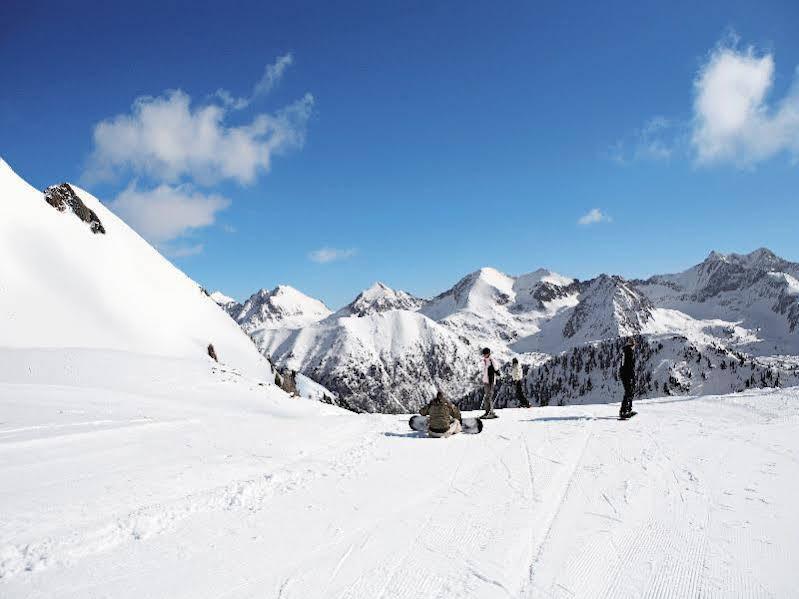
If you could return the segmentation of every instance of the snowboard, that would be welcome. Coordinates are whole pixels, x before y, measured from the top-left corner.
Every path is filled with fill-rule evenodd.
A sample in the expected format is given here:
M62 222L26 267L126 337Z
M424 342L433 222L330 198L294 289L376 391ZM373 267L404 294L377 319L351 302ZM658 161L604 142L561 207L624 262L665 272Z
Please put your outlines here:
M638 413L634 411L629 415L625 416L619 416L619 420L628 420L633 417Z
M476 418L463 418L461 423L462 425L462 433L469 434L477 434L481 432L483 427L482 421ZM410 428L419 432L427 432L427 424L428 418L417 414L412 416L409 421Z

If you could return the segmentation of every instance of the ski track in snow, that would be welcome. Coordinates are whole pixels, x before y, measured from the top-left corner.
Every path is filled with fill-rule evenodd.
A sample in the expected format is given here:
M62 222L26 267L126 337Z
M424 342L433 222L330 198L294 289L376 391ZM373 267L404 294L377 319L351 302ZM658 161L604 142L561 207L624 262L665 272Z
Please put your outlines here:
M673 401L638 402L639 416L622 423L615 418L616 405L506 410L480 434L435 441L409 432L404 417L346 416L341 420L359 425L321 443L309 437L305 455L255 476L200 489L168 502L152 502L105 522L21 544L4 542L0 551L0 594L4 597L255 597L356 599L562 597L676 599L686 597L791 597L794 587L792 564L798 520L791 502L798 485L791 474L799 448L794 433L799 394L791 391ZM51 443L66 442L61 429L101 427L82 435L112 443L109 427L137 423L137 419L96 419L77 422L6 427L0 431L0 454L4 459L25 448L2 436L31 431L56 435Z

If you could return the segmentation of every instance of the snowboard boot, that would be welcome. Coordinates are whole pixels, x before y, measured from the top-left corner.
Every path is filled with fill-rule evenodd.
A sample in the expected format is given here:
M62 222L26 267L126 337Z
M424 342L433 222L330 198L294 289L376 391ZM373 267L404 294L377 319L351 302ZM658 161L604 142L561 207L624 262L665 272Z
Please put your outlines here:
M498 418L498 416L495 412L491 411L492 412L487 412L478 418L485 420L483 419L494 419Z

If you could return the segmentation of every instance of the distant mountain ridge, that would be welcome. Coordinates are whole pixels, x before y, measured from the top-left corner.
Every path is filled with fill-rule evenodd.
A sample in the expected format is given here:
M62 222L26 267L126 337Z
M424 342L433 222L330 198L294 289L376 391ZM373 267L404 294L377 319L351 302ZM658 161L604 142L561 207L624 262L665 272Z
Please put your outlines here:
M616 371L616 339L636 335L655 354L665 356L655 369L661 380L648 379L641 389L644 394L721 392L774 382L786 384L798 375L792 358L774 361L769 357L799 355L799 266L762 247L748 254L711 253L704 261L680 273L653 276L645 280L628 280L620 276L603 274L583 282L542 268L521 276L511 276L489 267L465 275L452 287L427 301L377 282L342 309L298 327L254 326L249 329L257 345L278 364L290 365L339 394L341 401L354 410L404 412L416 410L438 386L455 398L475 405L479 349L488 345L502 363L516 356L525 365L527 391L548 401L618 401L620 391ZM602 384L589 383L584 371L578 376L571 361L564 368L560 359L599 345L605 348L601 371ZM697 362L701 366L682 368L687 357L705 353L750 365L749 375L720 367L722 360ZM561 373L545 386L543 372Z

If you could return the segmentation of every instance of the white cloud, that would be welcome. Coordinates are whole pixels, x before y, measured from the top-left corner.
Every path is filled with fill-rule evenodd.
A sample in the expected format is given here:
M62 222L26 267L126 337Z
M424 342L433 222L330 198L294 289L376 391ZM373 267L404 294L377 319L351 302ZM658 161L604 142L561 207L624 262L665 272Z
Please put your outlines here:
M259 81L256 85L253 91L253 98L268 93L278 84L287 68L293 64L293 56L290 52L285 55L278 57L274 63L266 66L264 73Z
M710 54L707 62L700 70L694 84L695 97L692 141L699 163L731 162L740 165L751 165L785 151L790 152L795 160L799 157L799 74L795 77L792 87L781 100L770 103L766 101L774 82L775 63L772 54L759 55L751 46L742 52L730 46L719 46Z
M316 250L309 253L309 259L313 261L321 264L348 259L355 255L357 251L353 248L347 249L340 249L325 247Z
M680 133L681 125L675 121L662 116L655 116L647 121L643 127L634 131L632 135L618 141L609 148L609 157L619 164L626 165L639 160L654 161L667 161L676 153L680 145Z
M221 89L216 92L216 96L226 105L236 110L242 109L248 106L256 99L267 94L278 85L285 72L293 63L293 54L290 52L277 58L274 63L267 65L261 78L255 85L250 96L246 97L236 98L227 90Z
M243 184L253 183L259 173L270 171L272 156L304 145L306 128L314 106L314 98L310 93L273 114L264 113L256 115L250 123L237 126L226 125L225 120L232 107L213 104L193 105L189 96L180 90L171 90L158 97L141 97L136 99L129 114L121 114L98 123L94 129L94 149L83 177L91 181L112 179L124 171L172 183L187 179L207 186L229 178Z
M612 222L612 218L597 208L593 208L577 220L578 224L586 226L603 222Z
M132 183L109 204L111 209L150 242L159 245L181 237L195 230L212 225L215 221L216 213L228 207L231 201L221 196L214 194L208 195L195 191L188 184L175 187L164 184L150 190L140 190ZM177 248L170 253L176 255ZM202 250L202 245L195 253Z

